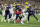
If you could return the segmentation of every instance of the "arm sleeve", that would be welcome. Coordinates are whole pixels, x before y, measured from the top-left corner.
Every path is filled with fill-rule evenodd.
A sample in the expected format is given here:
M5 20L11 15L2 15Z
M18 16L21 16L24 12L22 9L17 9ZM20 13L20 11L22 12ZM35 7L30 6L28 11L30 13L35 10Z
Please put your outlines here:
M14 11L14 13L17 13L17 11Z
M17 13L20 14L23 12L21 11L19 12Z
M22 11L19 12L22 13Z

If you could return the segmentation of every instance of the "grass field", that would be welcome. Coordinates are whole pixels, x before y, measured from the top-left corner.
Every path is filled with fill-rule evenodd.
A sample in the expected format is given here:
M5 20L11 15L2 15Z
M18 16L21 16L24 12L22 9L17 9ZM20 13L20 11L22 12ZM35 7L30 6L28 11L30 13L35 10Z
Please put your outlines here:
M17 23L19 24L15 24L12 22L11 21L8 25L7 21L5 24L5 22L1 22L2 15L1 17L0 15L0 27L40 27L40 22L37 22L37 20L33 17L34 16L30 17L30 23L27 24L26 21L27 23L27 19L24 23L26 24L22 24ZM36 15L36 16L39 20L40 21L40 15Z

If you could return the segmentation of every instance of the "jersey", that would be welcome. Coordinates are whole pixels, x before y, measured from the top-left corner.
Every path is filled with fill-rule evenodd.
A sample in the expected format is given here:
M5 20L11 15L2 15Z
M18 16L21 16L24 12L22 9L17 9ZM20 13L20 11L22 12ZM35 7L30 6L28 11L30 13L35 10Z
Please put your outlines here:
M28 9L27 12L30 14L34 14L36 12L32 9Z
M10 7L6 7L5 14L10 14L10 9L9 11Z
M23 13L22 12L22 11L21 7L19 7L17 6L14 12L14 13L19 14Z

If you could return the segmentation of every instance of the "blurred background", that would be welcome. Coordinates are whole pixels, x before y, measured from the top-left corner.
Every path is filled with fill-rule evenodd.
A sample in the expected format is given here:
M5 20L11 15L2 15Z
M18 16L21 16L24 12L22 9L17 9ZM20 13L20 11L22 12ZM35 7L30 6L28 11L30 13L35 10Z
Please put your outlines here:
M9 4L14 4L14 2L20 3L22 6L23 9L26 1L27 2L31 5L32 5L32 6L34 9L36 14L40 14L40 0L0 0L0 2L2 6L0 6L2 9L2 7L5 3L11 5Z

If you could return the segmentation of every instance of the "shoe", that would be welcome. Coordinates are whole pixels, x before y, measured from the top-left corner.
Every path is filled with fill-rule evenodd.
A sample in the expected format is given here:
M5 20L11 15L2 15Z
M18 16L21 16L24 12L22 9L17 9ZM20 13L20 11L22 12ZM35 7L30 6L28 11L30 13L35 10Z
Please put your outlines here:
M31 21L26 22L29 23Z
M10 19L8 19L8 24L10 21Z
M21 24L25 24L22 22L21 20Z
M40 22L39 19L38 22Z
M6 22L6 20L3 21Z

